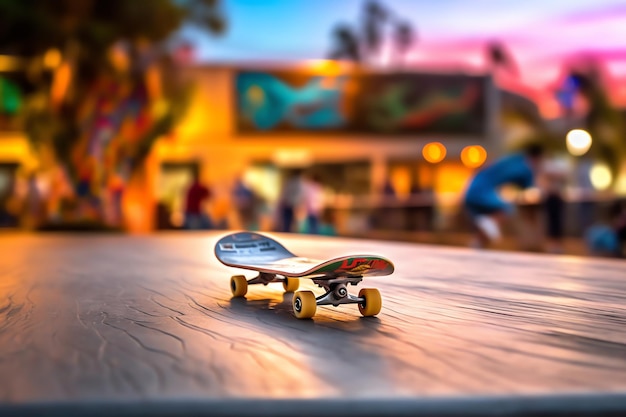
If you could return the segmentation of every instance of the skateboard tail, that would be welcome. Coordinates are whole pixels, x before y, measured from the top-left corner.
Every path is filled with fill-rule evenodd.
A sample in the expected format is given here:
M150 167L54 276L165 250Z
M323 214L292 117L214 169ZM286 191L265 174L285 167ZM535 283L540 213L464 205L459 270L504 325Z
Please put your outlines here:
M353 276L381 276L393 274L395 267L391 261L383 257L375 255L350 255L352 256L343 257L328 261L312 272L316 273L325 274Z

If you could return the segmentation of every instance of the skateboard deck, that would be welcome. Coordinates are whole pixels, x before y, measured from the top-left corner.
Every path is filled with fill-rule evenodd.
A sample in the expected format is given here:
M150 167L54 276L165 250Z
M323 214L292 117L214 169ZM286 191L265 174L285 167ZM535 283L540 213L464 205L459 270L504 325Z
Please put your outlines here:
M285 292L294 292L292 299L293 312L297 319L307 319L313 317L318 306L330 305L337 306L344 304L357 304L362 316L375 316L380 312L382 303L380 292L374 288L362 288L357 296L350 294L347 287L359 284L365 277L391 275L394 271L394 266L391 261L381 256L364 254L344 256L323 260L297 256L271 237L252 232L238 232L223 237L215 244L215 255L220 262L231 267L257 271L259 276L249 279L242 275L232 275L230 285L233 297L246 297L249 285L261 284L265 285L275 282L282 282ZM317 298L312 291L297 291L301 278L309 278L326 292Z
M393 274L395 265L389 260L380 256L368 254L361 254L338 257L327 260L314 259L295 255L274 239L258 233L250 232L240 232L225 236L218 241L215 247L215 254L218 260L227 266L257 271L261 273L281 275L294 278L317 277L321 276L331 278L357 276L383 276Z

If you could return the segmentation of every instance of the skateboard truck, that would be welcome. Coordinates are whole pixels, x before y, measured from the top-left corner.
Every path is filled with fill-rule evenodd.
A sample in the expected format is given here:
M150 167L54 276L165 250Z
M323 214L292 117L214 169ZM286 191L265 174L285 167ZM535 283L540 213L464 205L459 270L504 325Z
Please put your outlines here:
M266 287L269 283L278 282L282 282L286 292L293 292L297 290L299 286L299 280L296 278L285 277L270 273L260 272L259 275L248 280L242 275L236 275L231 277L231 289L233 296L245 296L248 285L262 284Z
M312 318L315 314L317 305L332 305L336 307L342 304L358 304L359 310L363 316L375 316L380 312L382 305L382 301L380 293L376 288L362 288L357 297L348 292L347 285L356 285L362 281L362 277L358 277L346 277L326 279L318 278L319 279L312 278L313 282L326 290L326 293L317 297L310 291L299 291L295 293L292 301L294 314L297 318L301 319Z
M360 303L365 300L348 293L347 284L356 285L362 281L362 277L351 277L349 278L325 279L313 279L312 281L320 287L325 289L326 293L320 296L316 297L316 305L332 305L336 307L341 304L347 304Z

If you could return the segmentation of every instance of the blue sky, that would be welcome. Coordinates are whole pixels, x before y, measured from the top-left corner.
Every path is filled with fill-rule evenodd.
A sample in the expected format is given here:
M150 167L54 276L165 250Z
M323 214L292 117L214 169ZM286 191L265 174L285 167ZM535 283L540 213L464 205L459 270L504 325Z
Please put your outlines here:
M587 49L614 48L626 45L626 3L621 0L427 0L387 0L382 2L398 15L414 24L419 34L420 42L425 45L447 42L463 42L488 39L494 37L539 47L548 53ZM331 28L338 22L357 24L363 0L222 0L224 11L229 23L228 33L218 39L190 29L184 30L183 34L198 43L198 55L203 60L231 61L264 59L271 60L323 58L329 49Z
M554 99L549 92L564 74L565 63L579 59L582 53L591 53L604 61L610 78L610 92L616 103L626 106L626 0L378 0L396 15L412 23L418 34L418 40L410 54L410 65L424 70L449 68L480 71L486 64L485 46L488 40L497 39L503 41L520 70L519 75L499 83L514 91L535 97L547 114L555 107ZM201 62L279 62L325 58L330 49L332 28L339 23L358 24L364 0L222 0L224 12L228 21L228 30L222 37L213 37L192 28L185 28L180 35L196 44L196 59Z

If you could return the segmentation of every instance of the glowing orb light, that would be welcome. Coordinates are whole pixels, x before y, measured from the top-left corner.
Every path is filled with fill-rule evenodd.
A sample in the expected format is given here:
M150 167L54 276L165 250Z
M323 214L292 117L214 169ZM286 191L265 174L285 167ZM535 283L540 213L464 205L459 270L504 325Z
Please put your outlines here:
M437 163L441 161L445 158L446 154L446 147L442 144L438 142L432 142L425 145L422 151L423 156L425 160L431 163Z
M487 157L487 152L483 147L476 145L472 145L464 148L461 153L461 159L464 165L469 168L476 168L481 166L485 161Z
M594 164L591 169L589 173L589 177L592 184L595 189L599 190L605 190L611 185L612 181L612 175L609 167L604 164Z
M566 145L568 150L572 155L577 156L581 156L585 154L590 148L592 143L592 138L590 134L586 131L581 129L573 129L567 133L566 138Z

